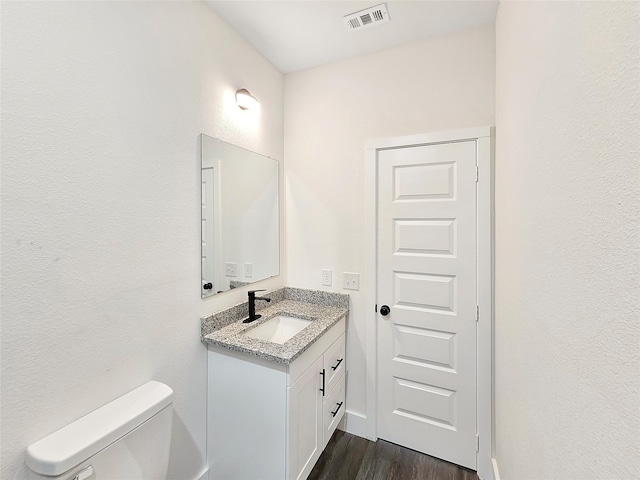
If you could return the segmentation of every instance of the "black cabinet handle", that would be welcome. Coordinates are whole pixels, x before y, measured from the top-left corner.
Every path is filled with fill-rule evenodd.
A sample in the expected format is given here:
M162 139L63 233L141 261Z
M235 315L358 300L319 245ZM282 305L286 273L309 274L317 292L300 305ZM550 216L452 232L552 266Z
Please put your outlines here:
M321 391L323 396L325 396L325 369L323 369L321 373L320 371L320 375L322 376L322 388L319 390Z
M337 361L336 365L331 367L333 371L334 370L335 371L343 360L343 358L342 358Z
M211 290L213 286L212 283L206 283L203 285L203 289L207 290Z
M390 309L387 305L383 305L380 309L380 313L382 316L386 316L389 315L390 311Z
M339 402L338 404L337 402L337 407L335 411L331 412L330 412L334 418L335 417L343 404L343 402Z

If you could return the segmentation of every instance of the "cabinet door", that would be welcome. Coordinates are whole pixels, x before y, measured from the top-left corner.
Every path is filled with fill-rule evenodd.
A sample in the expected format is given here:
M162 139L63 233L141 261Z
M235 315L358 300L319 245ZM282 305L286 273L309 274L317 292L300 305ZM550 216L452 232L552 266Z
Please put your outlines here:
M326 351L324 354L324 365L326 377L326 381L327 393L331 392L345 371L345 334L343 333Z
M327 445L339 422L342 418L346 409L345 404L345 375L343 374L336 383L333 389L325 399L323 406L323 449Z
M289 410L287 479L291 480L306 479L322 451L323 447L322 402L322 379L321 374L323 367L323 357L321 356L301 375L295 383L288 388Z

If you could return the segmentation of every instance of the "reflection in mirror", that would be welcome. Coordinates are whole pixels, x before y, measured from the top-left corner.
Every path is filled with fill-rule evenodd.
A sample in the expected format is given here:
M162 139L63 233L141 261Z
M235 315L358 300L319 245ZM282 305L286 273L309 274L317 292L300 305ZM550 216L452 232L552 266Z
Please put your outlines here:
M278 161L202 134L202 235L201 289L203 298L231 289L271 277L279 274L279 219L278 196Z

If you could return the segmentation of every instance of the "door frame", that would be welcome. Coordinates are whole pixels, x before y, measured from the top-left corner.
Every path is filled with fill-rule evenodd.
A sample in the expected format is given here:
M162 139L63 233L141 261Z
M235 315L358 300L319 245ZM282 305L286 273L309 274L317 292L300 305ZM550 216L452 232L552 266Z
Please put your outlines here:
M366 437L373 441L377 440L377 403L377 314L374 310L377 300L377 236L378 152L386 149L472 140L476 142L478 177L476 193L477 224L477 294L479 313L477 336L477 430L479 437L477 459L478 476L483 480L495 480L492 462L494 447L493 435L494 427L493 323L493 283L494 245L493 241L494 221L493 201L494 195L494 146L495 128L489 126L370 140L366 144L365 191L366 195L365 234L365 278L369 279L364 288L366 333L366 397L367 401L366 422Z
M213 265L213 272L212 277L207 280L213 284L213 289L207 293L204 289L201 280L201 295L203 299L208 298L216 294L224 279L222 268L222 244L221 229L220 180L220 160L217 159L212 161L203 159L200 178L202 183L204 179L204 170L212 170L212 203L213 212L211 218L213 224L212 229L213 234L211 241L213 253L211 257L211 261ZM202 221L201 224L201 239L204 232L202 232ZM201 187L201 198L204 192ZM203 282L206 279L202 278Z

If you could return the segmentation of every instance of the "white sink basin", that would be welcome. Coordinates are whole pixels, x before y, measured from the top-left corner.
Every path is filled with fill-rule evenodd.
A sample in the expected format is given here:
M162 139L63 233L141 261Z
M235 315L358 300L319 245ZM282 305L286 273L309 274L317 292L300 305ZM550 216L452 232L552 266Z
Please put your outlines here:
M279 315L270 319L257 327L246 332L245 335L254 338L279 344L283 344L302 330L312 322L312 320L301 319L283 315Z

